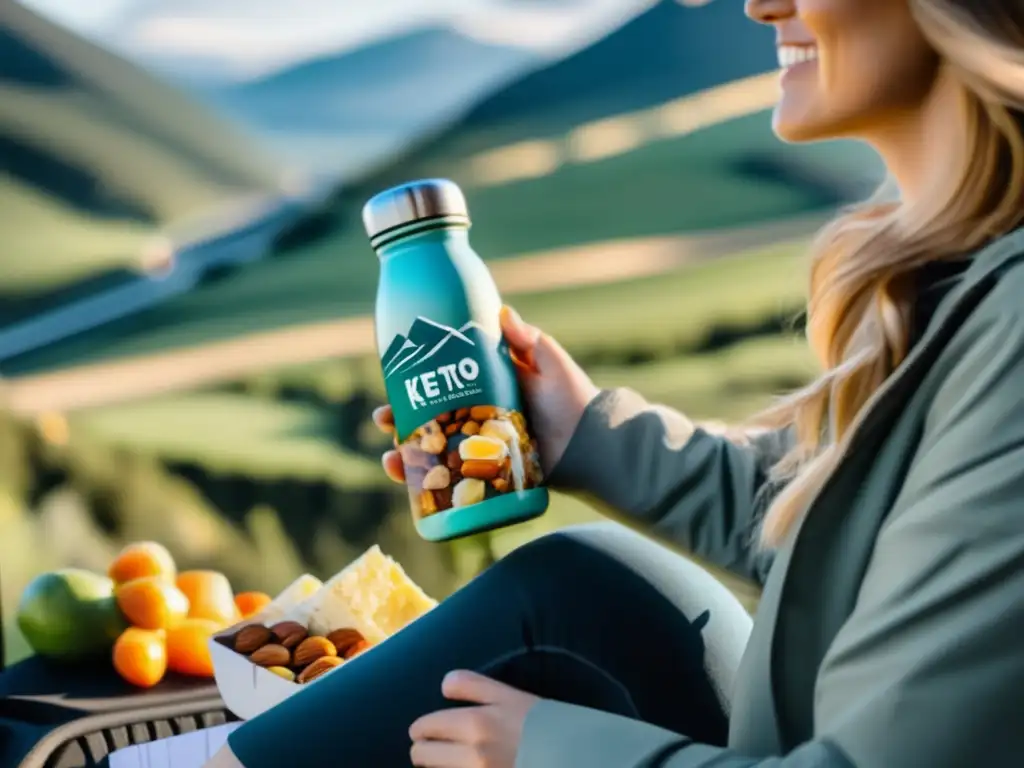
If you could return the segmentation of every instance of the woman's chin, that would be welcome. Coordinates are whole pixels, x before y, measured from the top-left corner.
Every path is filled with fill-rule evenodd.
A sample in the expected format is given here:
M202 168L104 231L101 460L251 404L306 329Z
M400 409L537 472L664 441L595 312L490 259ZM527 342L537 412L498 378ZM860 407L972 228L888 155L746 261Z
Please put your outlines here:
M802 143L826 140L832 137L826 127L804 114L794 114L785 108L785 104L780 104L773 113L772 127L775 134L782 141L788 143Z

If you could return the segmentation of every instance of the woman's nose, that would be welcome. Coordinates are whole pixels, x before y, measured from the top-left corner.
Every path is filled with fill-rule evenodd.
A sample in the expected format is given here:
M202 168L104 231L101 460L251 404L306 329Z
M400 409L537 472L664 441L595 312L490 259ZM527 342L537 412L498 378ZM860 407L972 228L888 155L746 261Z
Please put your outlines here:
M745 13L750 19L763 24L774 24L791 17L796 14L795 0L745 0Z

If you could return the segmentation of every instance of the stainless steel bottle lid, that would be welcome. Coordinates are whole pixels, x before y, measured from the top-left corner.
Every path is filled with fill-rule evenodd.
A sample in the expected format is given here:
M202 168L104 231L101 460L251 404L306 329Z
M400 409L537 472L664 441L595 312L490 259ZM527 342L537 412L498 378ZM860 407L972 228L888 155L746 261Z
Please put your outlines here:
M445 217L460 218L469 223L468 207L462 191L454 182L444 179L429 179L412 182L386 190L376 195L365 204L362 214L364 226L369 237L373 239L387 231L418 221Z

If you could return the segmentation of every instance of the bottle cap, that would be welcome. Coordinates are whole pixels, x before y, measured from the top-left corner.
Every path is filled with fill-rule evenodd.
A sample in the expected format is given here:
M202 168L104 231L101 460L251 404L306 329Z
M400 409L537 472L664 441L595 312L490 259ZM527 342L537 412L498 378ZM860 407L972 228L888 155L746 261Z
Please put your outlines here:
M419 221L441 218L463 220L466 225L470 223L467 204L461 189L453 182L445 179L428 179L407 183L384 191L371 198L365 205L362 212L364 227L371 240L393 229Z

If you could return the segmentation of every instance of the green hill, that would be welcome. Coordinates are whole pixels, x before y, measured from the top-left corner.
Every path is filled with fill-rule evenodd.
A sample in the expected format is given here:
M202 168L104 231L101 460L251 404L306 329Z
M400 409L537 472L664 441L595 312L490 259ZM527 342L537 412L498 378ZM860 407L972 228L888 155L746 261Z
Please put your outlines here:
M493 139L503 143L671 102L678 97L773 70L777 62L772 30L747 20L738 4L718 2L687 6L677 0L659 0L616 29L565 58L533 71L495 92L468 111L447 137L476 135L481 144Z
M87 411L73 417L71 427L106 444L171 461L199 463L212 472L244 474L251 477L323 479L350 490L385 485L377 461L348 453L335 444L328 418L315 408L299 404L277 403L231 393L209 392L173 396Z
M58 284L102 269L125 265L135 258L153 231L152 227L143 222L97 220L64 205L57 199L0 174L0 225L4 233L1 250L3 261L0 271L4 284L0 291L10 294Z
M682 96L670 102L590 123L567 123L555 112L540 132L533 112L522 124L510 119L496 128L512 142L481 151L478 131L467 122L366 179L350 181L337 197L332 228L315 239L280 250L277 258L255 263L148 311L4 363L4 373L15 376L131 355L160 352L268 330L366 314L372 310L378 267L362 230L358 212L366 198L384 187L418 177L447 176L465 187L474 221L473 243L487 260L496 260L553 249L641 237L728 230L769 222L823 214L866 191L879 176L877 160L863 147L843 141L810 146L784 145L773 136L767 108L775 97L774 74L768 73Z
M691 265L673 273L607 285L544 292L517 297L516 304L525 316L559 339L605 385L634 385L658 400L682 406L699 418L736 418L766 404L769 397L798 384L813 373L807 346L772 334L751 337L768 318L795 317L804 300L804 282L797 278L805 257L798 242ZM232 471L259 476L278 474L329 480L343 486L360 485L380 474L374 464L369 470L333 445L334 409L364 396L377 403L384 397L378 361L361 357L267 372L249 379L244 389L169 395L132 403L85 410L73 415L72 425L87 430L94 438L173 461L196 461L215 471ZM708 335L731 330L750 341L720 349ZM286 393L304 392L305 405L290 400Z
M747 173L742 162L745 153L759 151L779 157L782 168L788 149L772 138L765 114L755 114L676 138L651 142L621 155L582 164L568 164L546 176L499 185L475 184L469 173L450 173L465 186L475 224L472 242L487 259L495 260L559 247L641 236L730 228L828 210L839 201L838 195L814 182ZM335 231L315 242L289 251L286 255L246 267L226 279L128 319L5 363L7 375L16 375L130 355L158 352L276 328L369 313L373 306L378 266L357 218L359 207L371 189L381 184L370 180L342 200ZM429 160L408 165L410 174L429 170Z
M278 194L282 172L275 159L173 87L15 3L0 3L0 132L0 228L4 232L0 291L9 295L45 290L88 274L137 261L149 235L189 225L196 217L213 215L220 206L255 195Z

